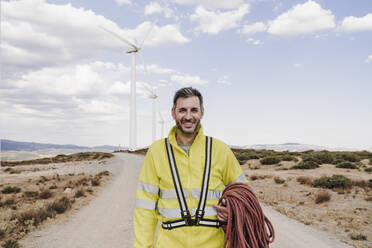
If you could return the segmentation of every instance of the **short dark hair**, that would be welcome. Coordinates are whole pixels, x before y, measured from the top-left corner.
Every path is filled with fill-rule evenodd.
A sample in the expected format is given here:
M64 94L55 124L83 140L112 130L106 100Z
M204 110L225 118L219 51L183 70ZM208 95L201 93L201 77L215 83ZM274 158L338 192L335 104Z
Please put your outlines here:
M199 99L201 109L203 109L203 98L201 94L197 89L190 87L186 87L179 89L175 94L173 100L173 106L175 109L178 98L183 97L181 98L186 98L194 96L197 96Z

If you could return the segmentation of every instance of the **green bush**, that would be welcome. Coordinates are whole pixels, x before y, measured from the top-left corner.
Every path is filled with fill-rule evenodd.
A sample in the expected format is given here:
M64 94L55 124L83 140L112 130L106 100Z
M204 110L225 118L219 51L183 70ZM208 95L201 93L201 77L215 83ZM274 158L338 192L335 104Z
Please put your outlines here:
M21 191L21 188L14 186L16 187L8 186L1 191L1 192L5 194L18 193Z
M316 157L308 154L306 156L305 154L302 158L303 160L301 161L306 162L313 162L319 165L320 163L321 165L321 161Z
M339 160L340 159L351 162L359 162L361 160L360 156L357 155L357 154L350 152L340 152L336 154L336 156Z
M336 165L337 168L341 168L352 169L357 169L358 167L350 162L345 161L345 162L340 163Z
M261 159L260 160L261 164L266 165L270 165L279 163L281 160L277 157L271 156L267 156L269 157L265 157Z
M319 167L318 163L317 163L313 161L309 160L310 161L303 161L298 164L299 165L295 165L291 167L289 168L291 169L314 169Z
M323 151L325 152L318 152L313 154L314 158L321 164L331 164L334 160L335 159L333 155L329 152Z
M352 181L348 178L342 175L334 175L330 177L322 177L315 180L314 181L314 187L325 188L331 189L336 188L350 188L352 185Z
M287 154L280 157L281 161L295 161L298 159L295 157L291 155Z
M364 171L367 172L372 172L372 167L367 167L369 168L365 168Z
M281 177L274 177L274 182L277 184L282 184L286 181L285 180L280 178Z

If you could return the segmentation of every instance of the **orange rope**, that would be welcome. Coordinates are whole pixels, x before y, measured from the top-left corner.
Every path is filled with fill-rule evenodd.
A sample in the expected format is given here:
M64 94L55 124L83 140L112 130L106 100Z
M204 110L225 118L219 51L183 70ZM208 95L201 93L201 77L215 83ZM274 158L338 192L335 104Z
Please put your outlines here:
M220 205L224 198L228 212L228 219L226 228L225 242L224 246L225 248L227 243L230 248L268 248L270 243L274 241L275 236L274 229L270 221L264 214L256 196L247 184L241 183L232 183L226 187L219 202ZM265 230L267 225L269 233Z

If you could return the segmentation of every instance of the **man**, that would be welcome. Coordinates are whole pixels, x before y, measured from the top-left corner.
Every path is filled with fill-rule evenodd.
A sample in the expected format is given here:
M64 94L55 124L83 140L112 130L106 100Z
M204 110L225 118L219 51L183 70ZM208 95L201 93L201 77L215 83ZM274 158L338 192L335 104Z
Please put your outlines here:
M204 115L203 98L199 91L188 86L177 91L174 97L171 113L176 125L171 130L167 139L161 139L151 145L146 155L140 175L136 196L136 205L134 213L134 231L135 235L134 248L140 248L151 247L154 242L155 232L158 221L162 223L159 227L154 247L178 248L183 247L193 247L197 248L212 247L223 247L224 241L224 233L217 219L226 221L227 217L226 208L217 204L225 186L233 182L246 182L245 177L239 164L231 150L222 141L204 136L200 122ZM200 201L204 202L205 207L201 206ZM205 186L206 190L202 190Z

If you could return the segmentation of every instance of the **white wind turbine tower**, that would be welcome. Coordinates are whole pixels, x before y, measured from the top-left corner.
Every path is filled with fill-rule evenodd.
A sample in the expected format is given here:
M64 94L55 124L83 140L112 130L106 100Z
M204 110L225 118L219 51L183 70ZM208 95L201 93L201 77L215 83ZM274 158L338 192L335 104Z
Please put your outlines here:
M153 142L156 141L157 137L156 136L156 124L157 116L156 112L157 108L158 103L157 105L158 96L154 91L153 87L145 85L145 87L149 92L150 93L149 98L152 99L152 140Z
M143 40L139 46L137 46L131 42L115 33L103 27L99 27L109 33L129 46L128 50L125 52L131 54L131 75L130 96L130 120L129 135L130 139L129 146L130 150L135 150L137 146L137 124L136 101L136 59L135 54L140 51L145 40L151 32L154 26L153 24L146 35L145 35ZM139 53L141 57L142 58L141 52Z

